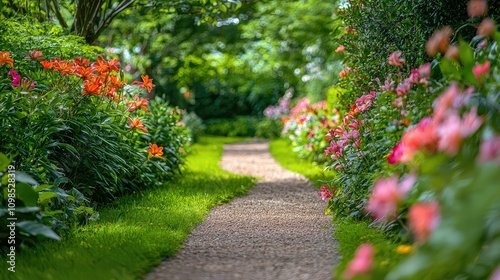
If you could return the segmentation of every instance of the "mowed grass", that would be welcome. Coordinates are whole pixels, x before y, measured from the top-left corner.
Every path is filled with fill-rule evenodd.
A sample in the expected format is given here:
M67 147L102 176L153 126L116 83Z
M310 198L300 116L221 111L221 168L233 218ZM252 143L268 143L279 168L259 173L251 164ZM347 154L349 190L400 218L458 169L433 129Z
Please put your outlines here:
M291 171L301 174L310 180L314 185L318 187L324 184L324 181L333 176L334 172L329 170L325 170L324 166L316 165L309 161L304 159L300 159L292 152L292 148L289 142L285 139L277 139L270 142L270 152L273 157L278 161L281 166Z
M245 194L254 184L254 177L240 176L223 171L218 165L222 152L222 144L243 140L241 138L205 137L192 147L192 154L188 156L186 169L178 179L165 183L162 187L146 189L140 193L122 197L100 211L100 219L87 225L77 227L65 234L60 242L47 241L33 248L18 252L15 273L7 271L8 266L4 253L1 260L3 267L0 271L0 279L42 280L47 279L61 280L140 279L149 271L163 260L174 256L191 230L198 224L203 221L205 216L213 206L229 201L236 196Z
M378 267L374 273L380 274L389 269L399 262L403 256L396 253L396 249L399 244L393 242L385 237L385 235L379 230L370 226L369 221L355 221L346 219L344 220L332 217L332 222L334 225L334 234L333 238L338 241L338 250L341 258L335 269L336 273L335 279L342 279L341 273L353 257L359 245L366 243L372 244L376 249L375 261ZM295 172L302 174L317 186L321 186L324 180L333 177L334 171L324 171L322 166L315 165L308 161L299 159L293 154L292 149L287 140L282 139L274 140L270 143L270 151L273 156L283 167Z

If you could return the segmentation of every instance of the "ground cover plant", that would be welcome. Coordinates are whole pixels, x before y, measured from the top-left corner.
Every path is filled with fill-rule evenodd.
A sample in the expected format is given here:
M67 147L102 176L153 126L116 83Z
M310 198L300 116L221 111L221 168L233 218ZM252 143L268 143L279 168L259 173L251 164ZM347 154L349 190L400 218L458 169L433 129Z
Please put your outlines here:
M136 279L141 277L163 259L171 257L181 248L181 244L193 227L202 221L211 207L228 201L236 196L245 194L255 183L252 177L235 175L222 170L218 165L222 152L222 144L244 140L240 138L200 137L198 144L193 145L192 152L187 158L183 176L167 183L142 190L119 198L100 210L100 219L85 226L73 228L62 235L62 241L56 242L49 241L41 243L35 248L29 248L17 256L16 273L11 273L6 270L1 270L0 279ZM1 261L5 263L6 258L4 254Z

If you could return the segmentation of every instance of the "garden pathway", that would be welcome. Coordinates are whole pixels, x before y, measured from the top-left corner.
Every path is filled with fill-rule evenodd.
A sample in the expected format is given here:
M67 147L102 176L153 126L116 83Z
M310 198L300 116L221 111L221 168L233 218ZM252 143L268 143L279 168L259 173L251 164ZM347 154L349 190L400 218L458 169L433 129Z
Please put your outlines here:
M202 223L193 231L185 242L184 247L175 258L164 262L145 278L145 280L167 279L171 280L180 279L214 279L221 280L244 279L254 280L281 279L294 280L292 279L323 280L332 279L332 270L338 259L332 237L331 216L324 215L325 204L319 199L316 189L302 176L291 172L283 168L273 159L268 150L268 143L261 141L250 142L226 145L220 165L226 170L234 173L251 175L262 179L256 185L246 196L237 198L230 203L215 207Z

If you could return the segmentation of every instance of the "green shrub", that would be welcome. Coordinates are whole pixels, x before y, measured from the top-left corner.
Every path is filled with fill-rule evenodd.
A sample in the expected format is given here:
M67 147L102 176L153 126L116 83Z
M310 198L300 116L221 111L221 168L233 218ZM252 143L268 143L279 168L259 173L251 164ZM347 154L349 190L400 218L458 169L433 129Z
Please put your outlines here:
M207 127L203 124L203 120L197 116L194 112L190 112L184 116L183 121L185 123L186 127L190 129L191 138L193 142L197 142L198 141L199 137L203 135Z
M233 119L213 119L205 120L206 130L206 134L210 135L223 136L228 136L232 137L237 136L247 137L251 137L255 136L257 130L258 120L257 118L248 116L240 116Z
M116 59L104 60L101 56L92 64L81 55L90 56L90 51L80 52L79 56L71 60L63 59L62 55L75 54L79 43L72 41L73 37L64 38L48 36L34 26L31 36L25 27L26 37L11 37L6 41L0 41L0 47L19 47L12 52L1 48L0 77L0 150L13 160L12 164L16 169L25 171L44 186L40 191L56 193L55 197L40 194L39 208L50 211L59 222L51 224L54 228L98 217L94 210L97 203L113 200L115 196L143 188L171 178L179 169L184 148L190 141L188 129L181 125L182 112L175 108L170 108L159 101L150 103L140 96L144 88L149 90L153 85L146 75L142 77L143 81L131 83L140 86L130 86L121 81L119 63ZM51 45L46 54L37 50L26 50L34 38ZM56 48L59 53L49 53ZM35 185L35 191L40 187Z

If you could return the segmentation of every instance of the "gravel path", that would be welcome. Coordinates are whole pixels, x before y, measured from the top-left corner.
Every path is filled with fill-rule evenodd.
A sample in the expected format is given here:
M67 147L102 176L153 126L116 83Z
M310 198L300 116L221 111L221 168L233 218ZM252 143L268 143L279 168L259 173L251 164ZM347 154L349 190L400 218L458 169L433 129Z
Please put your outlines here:
M250 175L262 178L246 196L238 198L227 204L213 208L205 221L196 228L185 242L184 247L175 258L164 262L144 279L149 280L155 279L184 280L214 279L221 280L243 279L256 280L301 279L324 280L332 278L332 270L338 259L335 249L336 245L332 238L331 216L323 215L325 206L319 198L316 189L303 177L281 167L272 157L268 151L268 142L252 142L226 145L220 165L226 170L236 173Z

